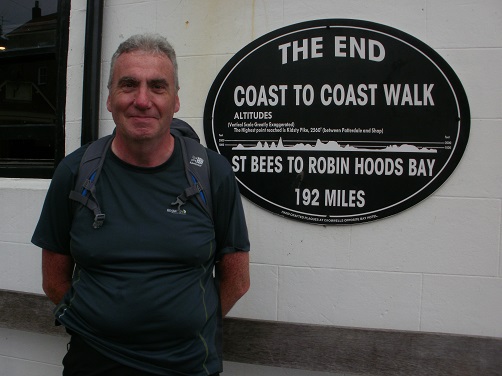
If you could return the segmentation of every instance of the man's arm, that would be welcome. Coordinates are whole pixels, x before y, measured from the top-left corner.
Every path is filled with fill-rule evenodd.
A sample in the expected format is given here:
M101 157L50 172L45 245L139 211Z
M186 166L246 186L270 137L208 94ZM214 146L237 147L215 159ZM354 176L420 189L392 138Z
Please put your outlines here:
M60 254L44 249L42 251L42 286L45 293L54 304L58 304L61 301L71 285L73 270L74 266L74 262L71 256Z
M250 286L249 265L249 252L238 251L233 253L225 254L217 265L217 271L220 283L220 296L222 312L223 317L227 314L234 305L248 290Z

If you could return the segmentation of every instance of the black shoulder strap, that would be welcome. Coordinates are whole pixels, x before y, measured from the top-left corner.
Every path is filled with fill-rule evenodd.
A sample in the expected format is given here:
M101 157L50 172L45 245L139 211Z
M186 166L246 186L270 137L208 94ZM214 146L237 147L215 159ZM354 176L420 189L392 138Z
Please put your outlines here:
M210 169L207 152L204 146L192 138L183 137L179 137L185 168L187 179L190 185L179 195L172 205L178 205L179 211L182 205L186 203L188 199L195 196L210 218L213 219L212 200L210 186Z
M95 186L100 174L108 150L114 137L114 134L100 138L93 142L87 147L81 160L74 190L69 193L69 199L76 201L92 210L94 214L94 220L93 227L97 228L101 227L105 218L105 214L101 212L100 206L96 196L96 190Z

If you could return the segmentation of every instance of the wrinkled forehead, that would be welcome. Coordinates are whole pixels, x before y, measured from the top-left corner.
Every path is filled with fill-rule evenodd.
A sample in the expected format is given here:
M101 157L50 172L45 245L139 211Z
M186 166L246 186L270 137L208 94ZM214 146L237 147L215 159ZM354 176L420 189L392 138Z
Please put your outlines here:
M123 77L135 77L138 79L146 78L147 79L158 79L162 78L169 81L175 81L175 76L174 67L172 62L167 55L160 52L155 52L136 50L135 51L125 52L119 55L116 60L113 68L111 80L113 85L115 83Z

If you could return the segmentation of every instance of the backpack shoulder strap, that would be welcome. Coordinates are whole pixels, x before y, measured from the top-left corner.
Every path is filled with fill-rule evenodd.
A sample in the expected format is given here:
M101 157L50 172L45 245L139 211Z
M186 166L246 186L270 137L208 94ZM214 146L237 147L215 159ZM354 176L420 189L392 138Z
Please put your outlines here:
M105 218L105 214L101 212L100 206L96 196L96 190L95 186L99 176L108 150L114 137L114 134L100 138L93 142L87 147L81 160L75 184L75 188L69 193L69 198L87 207L93 211L94 215L94 220L93 227L98 228L102 226Z
M187 179L190 185L178 196L176 201L171 205L178 205L178 210L190 198L195 196L210 218L213 219L213 210L210 183L210 168L206 148L191 137L179 137L181 146L185 170Z
M180 141L182 152L185 170L189 186L178 196L176 201L171 205L178 205L178 209L192 197L196 197L199 202L211 219L213 219L213 210L210 182L210 167L206 148L200 144L200 140L193 128L187 123L179 119L174 118L171 125L171 133L177 137Z

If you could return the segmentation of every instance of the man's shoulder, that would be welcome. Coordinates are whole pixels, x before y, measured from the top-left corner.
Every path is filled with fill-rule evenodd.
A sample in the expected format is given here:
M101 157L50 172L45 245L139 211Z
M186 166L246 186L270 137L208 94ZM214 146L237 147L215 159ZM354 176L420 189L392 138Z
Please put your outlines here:
M231 166L227 158L213 150L206 147L206 148L211 169L211 173L216 170L221 172L225 174L225 175L232 171Z
M89 144L80 147L75 150L67 155L63 159L60 163L61 166L69 170L73 174L77 174L80 164L80 162Z
M230 166L229 162L228 161L224 156L213 150L207 147L205 147L208 155L209 160L213 163L226 164L229 166Z

